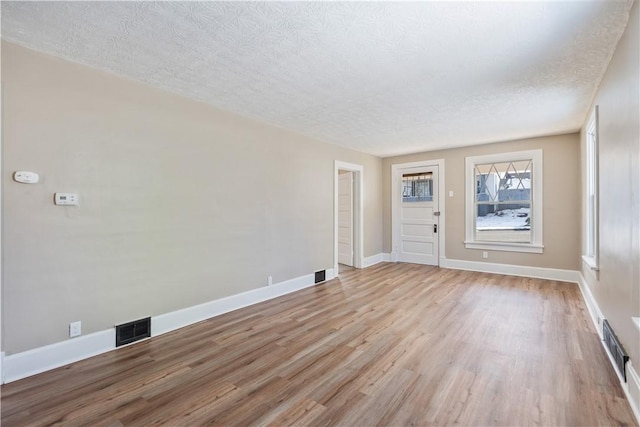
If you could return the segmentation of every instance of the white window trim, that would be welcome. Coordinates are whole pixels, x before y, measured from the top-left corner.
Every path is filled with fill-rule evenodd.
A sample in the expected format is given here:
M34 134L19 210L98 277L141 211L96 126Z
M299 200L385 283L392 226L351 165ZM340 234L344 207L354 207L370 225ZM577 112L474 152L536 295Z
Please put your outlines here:
M584 216L585 218L585 244L583 248L585 252L582 256L583 261L589 269L593 271L596 275L599 270L599 137L598 130L599 110L597 104L591 115L586 128L586 144L585 173L586 195ZM590 218L590 202L589 198L593 184L594 204L593 218ZM589 241L593 249L593 254L589 254ZM594 135L593 140L590 137L590 133ZM593 161L590 161L593 155Z
M479 249L516 252L542 253L544 248L543 243L543 176L542 149L477 156L465 157L465 216L466 220L464 244L467 249ZM522 160L533 160L532 173L532 181L533 187L532 196L532 210L531 214L533 230L531 243L487 242L474 240L475 218L475 206L476 186L474 168L476 164L496 163Z

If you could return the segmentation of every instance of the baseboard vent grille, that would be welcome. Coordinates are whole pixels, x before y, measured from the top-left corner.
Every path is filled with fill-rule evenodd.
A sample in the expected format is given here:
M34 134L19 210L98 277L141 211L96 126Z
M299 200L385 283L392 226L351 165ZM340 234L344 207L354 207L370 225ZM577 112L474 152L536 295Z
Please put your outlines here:
M625 365L629 358L623 348L621 344L612 329L608 321L604 319L603 326L603 339L607 348L608 348L615 362L616 367L618 371L624 379L627 383Z
M315 282L313 283L317 283L322 282L326 280L326 270L323 270L315 272Z
M128 344L151 336L151 317L138 320L119 325L116 326L116 347Z

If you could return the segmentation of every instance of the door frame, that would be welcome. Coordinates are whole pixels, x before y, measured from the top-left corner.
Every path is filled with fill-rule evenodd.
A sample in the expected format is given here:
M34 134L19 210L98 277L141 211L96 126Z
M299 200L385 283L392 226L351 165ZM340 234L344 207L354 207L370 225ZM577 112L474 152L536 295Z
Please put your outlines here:
M446 262L445 249L445 220L446 216L445 211L445 163L444 159L436 159L430 160L393 164L391 166L391 211L392 246L390 256L391 262L398 262L398 250L400 231L399 227L400 209L400 175L418 168L438 166L438 207L440 214L438 222L438 266L442 265Z
M355 268L362 268L364 262L363 239L363 166L356 164L335 160L334 165L334 262L334 273L337 277L339 271L338 260L338 202L339 198L338 191L339 170L343 170L353 172L353 237L353 249L354 253L353 262Z
M339 231L338 236L338 262L345 261L345 265L353 267L355 255L354 252L354 196L353 192L354 182L354 172L343 170L339 170L338 181L339 194L338 205L338 227ZM348 228L349 232L348 241L348 253L341 252L346 238L341 234L345 226L344 221L348 219ZM344 205L342 197L349 196L349 200ZM344 210L348 207L347 211Z

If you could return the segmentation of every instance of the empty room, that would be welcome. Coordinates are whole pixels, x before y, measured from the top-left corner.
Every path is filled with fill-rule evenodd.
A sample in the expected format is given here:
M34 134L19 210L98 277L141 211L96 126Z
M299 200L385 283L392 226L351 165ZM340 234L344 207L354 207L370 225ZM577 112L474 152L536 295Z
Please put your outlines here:
M0 421L3 426L295 425L300 426L544 426L639 425L640 414L640 6L637 0L583 1L303 2L1 1L1 188Z

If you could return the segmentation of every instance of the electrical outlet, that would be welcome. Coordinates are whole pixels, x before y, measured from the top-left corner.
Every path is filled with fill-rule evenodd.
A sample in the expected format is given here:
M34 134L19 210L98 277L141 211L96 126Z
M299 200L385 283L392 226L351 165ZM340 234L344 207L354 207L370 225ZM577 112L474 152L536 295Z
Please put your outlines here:
M74 322L70 323L69 328L69 337L71 338L76 337L81 335L81 321L76 321L78 322Z
M484 259L488 259L489 255L488 256L488 251L483 251L482 254L482 258Z
M270 286L274 283L273 282L272 276L268 276L267 281L269 286Z

